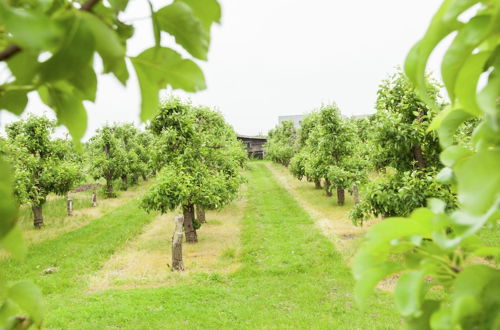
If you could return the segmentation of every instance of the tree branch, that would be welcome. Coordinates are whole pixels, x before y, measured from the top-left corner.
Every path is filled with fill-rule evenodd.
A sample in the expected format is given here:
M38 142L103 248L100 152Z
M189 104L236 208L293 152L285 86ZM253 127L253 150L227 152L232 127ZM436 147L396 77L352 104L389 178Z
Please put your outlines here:
M4 50L0 51L0 61L5 61L7 60L22 50L18 45L14 44L12 44L5 48ZM81 6L80 10L83 11L89 11L101 0L88 0Z

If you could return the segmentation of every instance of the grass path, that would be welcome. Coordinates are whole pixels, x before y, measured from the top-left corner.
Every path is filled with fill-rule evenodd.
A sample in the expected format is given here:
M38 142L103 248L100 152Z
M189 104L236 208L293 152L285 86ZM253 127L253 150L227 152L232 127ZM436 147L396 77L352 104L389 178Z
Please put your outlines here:
M19 222L23 233L24 238L28 245L40 243L44 241L52 239L60 235L77 229L86 225L92 221L120 207L135 198L143 194L148 188L154 180L150 180L131 187L126 191L117 191L119 197L104 199L101 190L98 191L98 200L97 207L91 207L91 190L72 194L74 209L73 216L67 216L66 212L66 198L63 196L57 196L51 195L49 199L44 206L44 227L41 229L34 229L31 209L26 205L21 206Z
M83 227L63 234L55 238L31 246L27 258L22 262L10 259L0 262L0 268L8 280L15 280L28 279L34 281L42 291L46 301L61 304L61 299L73 294L80 295L86 286L86 282L89 274L99 269L114 251L131 238L139 234L144 226L152 220L155 215L146 213L138 208L138 204L135 200L126 204ZM56 270L52 274L44 275L43 270L50 268ZM50 315L57 317L51 309Z
M112 290L91 294L85 290L90 276L98 271L109 257L139 233L154 217L139 210L136 202L132 202L83 227L32 247L30 255L25 263L5 262L0 265L6 272L9 279L32 278L44 291L49 309L45 327L51 329L285 329L396 329L400 327L399 317L394 313L388 296L379 294L367 311L359 311L354 305L352 294L353 281L350 272L329 240L324 237L309 216L277 181L262 163L252 163L248 176L248 202L242 222L242 249L240 257L241 267L233 274L208 273L199 275L190 283L167 287L146 289ZM42 276L42 268L55 265L60 268L53 274Z

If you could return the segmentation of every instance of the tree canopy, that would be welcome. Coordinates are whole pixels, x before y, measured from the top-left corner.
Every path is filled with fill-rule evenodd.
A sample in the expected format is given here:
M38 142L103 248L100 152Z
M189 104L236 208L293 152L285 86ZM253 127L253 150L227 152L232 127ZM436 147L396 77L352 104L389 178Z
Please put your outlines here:
M35 227L40 228L43 224L42 207L49 193L63 195L70 191L76 183L82 180L82 174L81 166L73 146L71 142L60 139L55 139L51 136L55 127L55 122L51 121L44 117L30 116L26 119L15 122L7 126L8 139L4 145L6 154L14 169L14 193L18 203L29 203L33 210Z
M362 202L351 211L351 218L355 223L360 224L373 216L406 216L415 208L425 206L428 198L439 197L446 201L448 210L455 207L455 198L448 186L438 182L435 177L441 166L439 159L440 148L437 133L428 131L430 124L442 105L438 105L438 87L427 79L426 83L428 87L427 95L439 108L434 109L423 101L417 94L408 78L402 72L398 71L383 81L378 90L376 105L377 112L371 119L371 127L366 139L370 140L372 168L383 169L387 172L368 186Z
M194 205L206 209L219 209L227 204L236 197L242 178L240 171L246 158L246 153L233 130L224 120L221 114L205 107L184 103L177 99L170 99L162 107L159 113L151 123L151 129L157 136L155 148L158 152L155 156L157 167L161 168L156 183L142 199L142 206L147 210L157 210L163 213L182 207L184 214L184 224L187 242L197 242L194 214Z

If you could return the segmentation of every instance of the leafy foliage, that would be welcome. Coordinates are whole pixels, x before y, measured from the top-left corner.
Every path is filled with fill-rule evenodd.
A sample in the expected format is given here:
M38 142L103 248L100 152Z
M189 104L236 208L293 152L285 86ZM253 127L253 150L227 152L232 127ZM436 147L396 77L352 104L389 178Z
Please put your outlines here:
M71 142L59 139L53 139L51 136L56 124L44 117L29 116L26 120L20 120L7 126L8 139L5 145L6 153L14 168L14 194L19 203L28 203L34 208L43 206L49 193L63 195L70 191L76 183L82 180L81 167L78 158ZM44 223L39 223L35 213L35 227L40 227Z
M147 210L158 210L163 213L175 209L180 206L196 205L206 209L219 209L227 204L235 197L242 182L242 177L239 172L246 159L246 153L241 144L237 141L235 132L224 120L221 114L201 106L195 107L187 103L183 103L177 99L173 98L165 102L160 112L152 122L150 128L157 136L154 149L158 151L154 157L155 168L160 169L157 182L145 196L142 200L142 206Z
M127 189L130 177L135 185L138 181L139 177L147 178L152 172L151 150L148 149L153 145L154 138L151 133L147 131L141 131L131 124L116 124L105 126L98 130L88 143L87 148L90 165L90 173L96 179L103 178L106 182L105 192L108 197L114 197L113 184L115 180L122 179L122 188Z
M353 123L349 120L341 117L340 111L336 105L332 104L321 107L318 112L314 112L305 118L299 134L299 145L302 149L292 159L290 168L292 173L300 179L304 176L318 184L324 178L326 194L330 195L332 187L337 188L338 204L343 205L344 189L350 189L353 184L359 184L365 182L367 178L365 169L366 163L361 156L359 147L361 143L356 135L356 129Z
M268 136L267 142L265 146L266 152L267 157L273 161L281 164L285 166L289 165L291 159L296 151L297 132L293 122L291 121L283 121L277 126L273 129L269 131Z
M440 159L445 167L438 176L440 180L451 183L456 187L458 208L452 211L446 211L446 202L441 199L431 199L427 208L416 209L408 218L390 218L376 225L368 232L365 243L357 253L353 268L356 279L356 296L359 302L364 303L378 281L395 272L401 273L395 293L396 305L399 311L407 320L409 327L419 329L469 329L473 328L494 329L500 326L500 271L491 264L477 264L474 258L488 256L499 257L500 247L485 247L475 234L482 228L496 225L500 215L500 178L498 168L500 161L500 111L497 98L499 94L498 53L500 43L498 25L500 10L500 3L496 1L452 1L445 1L433 18L425 35L412 49L408 55L405 66L406 73L414 85L419 97L436 110L439 106L429 95L428 85L425 79L425 69L430 52L449 34L456 32L450 45L442 60L442 76L452 103L433 120L430 129L437 130L442 148ZM475 117L479 122L472 135L470 147L457 145L453 138L462 122ZM451 296L449 302L430 297L429 290L434 287L442 287ZM476 4L470 19L462 21L464 12ZM477 84L481 76L485 84Z
M427 132L431 122L436 115L436 111L422 101L414 90L410 81L402 72L398 72L385 80L380 85L376 104L377 112L370 120L371 128L365 137L369 142L369 146L373 148L370 158L375 169L383 169L388 174L383 174L381 179L372 183L368 187L363 201L354 208L350 214L352 220L357 224L361 224L372 216L407 216L415 208L425 206L428 198L433 197L441 198L447 202L447 209L455 207L454 197L449 187L438 182L433 177L440 170L439 156L440 148L437 134L433 132ZM431 83L426 79L428 88L426 96L437 105L439 98L437 85Z

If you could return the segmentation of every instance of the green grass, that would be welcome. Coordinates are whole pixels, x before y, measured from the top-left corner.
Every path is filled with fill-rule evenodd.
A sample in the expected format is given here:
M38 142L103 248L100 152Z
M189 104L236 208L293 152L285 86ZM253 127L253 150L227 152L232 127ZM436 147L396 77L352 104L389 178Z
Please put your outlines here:
M152 220L155 214L148 214L139 209L137 201L133 201L79 229L61 235L54 239L30 246L28 255L25 260L21 262L11 259L1 262L0 267L8 280L30 279L40 287L46 298L50 302L53 295L66 295L76 291L80 295L82 291L86 289L86 281L87 275L99 269L106 260L122 245L129 239L139 234L143 226ZM49 275L43 275L42 271L50 267L55 267L56 271ZM55 316L52 311L49 316Z
M25 263L5 262L0 265L10 279L32 278L43 289L48 305L46 328L77 329L178 329L262 328L269 329L395 329L400 328L399 318L393 310L389 295L378 295L366 312L356 309L352 296L353 282L350 272L333 246L314 226L308 215L272 177L271 173L262 164L255 162L251 166L248 176L248 203L243 222L242 235L241 268L230 276L217 273L197 275L192 282L176 286L150 289L112 290L96 293L87 293L86 288L88 277L98 270L106 259L129 239L135 236L152 217L139 210L136 202L132 202L82 228L32 247L30 254ZM54 274L41 276L42 269L52 266L59 267Z
M67 215L67 203L66 196L62 196L50 195L48 200L42 207L44 219L45 222L50 224L56 226L62 223ZM92 190L88 190L86 191L72 194L73 204L73 209L77 210L91 207L91 202ZM23 229L27 228L31 229L33 226L33 214L30 205L22 205L20 209L19 217L18 221ZM98 201L102 197L98 192Z

